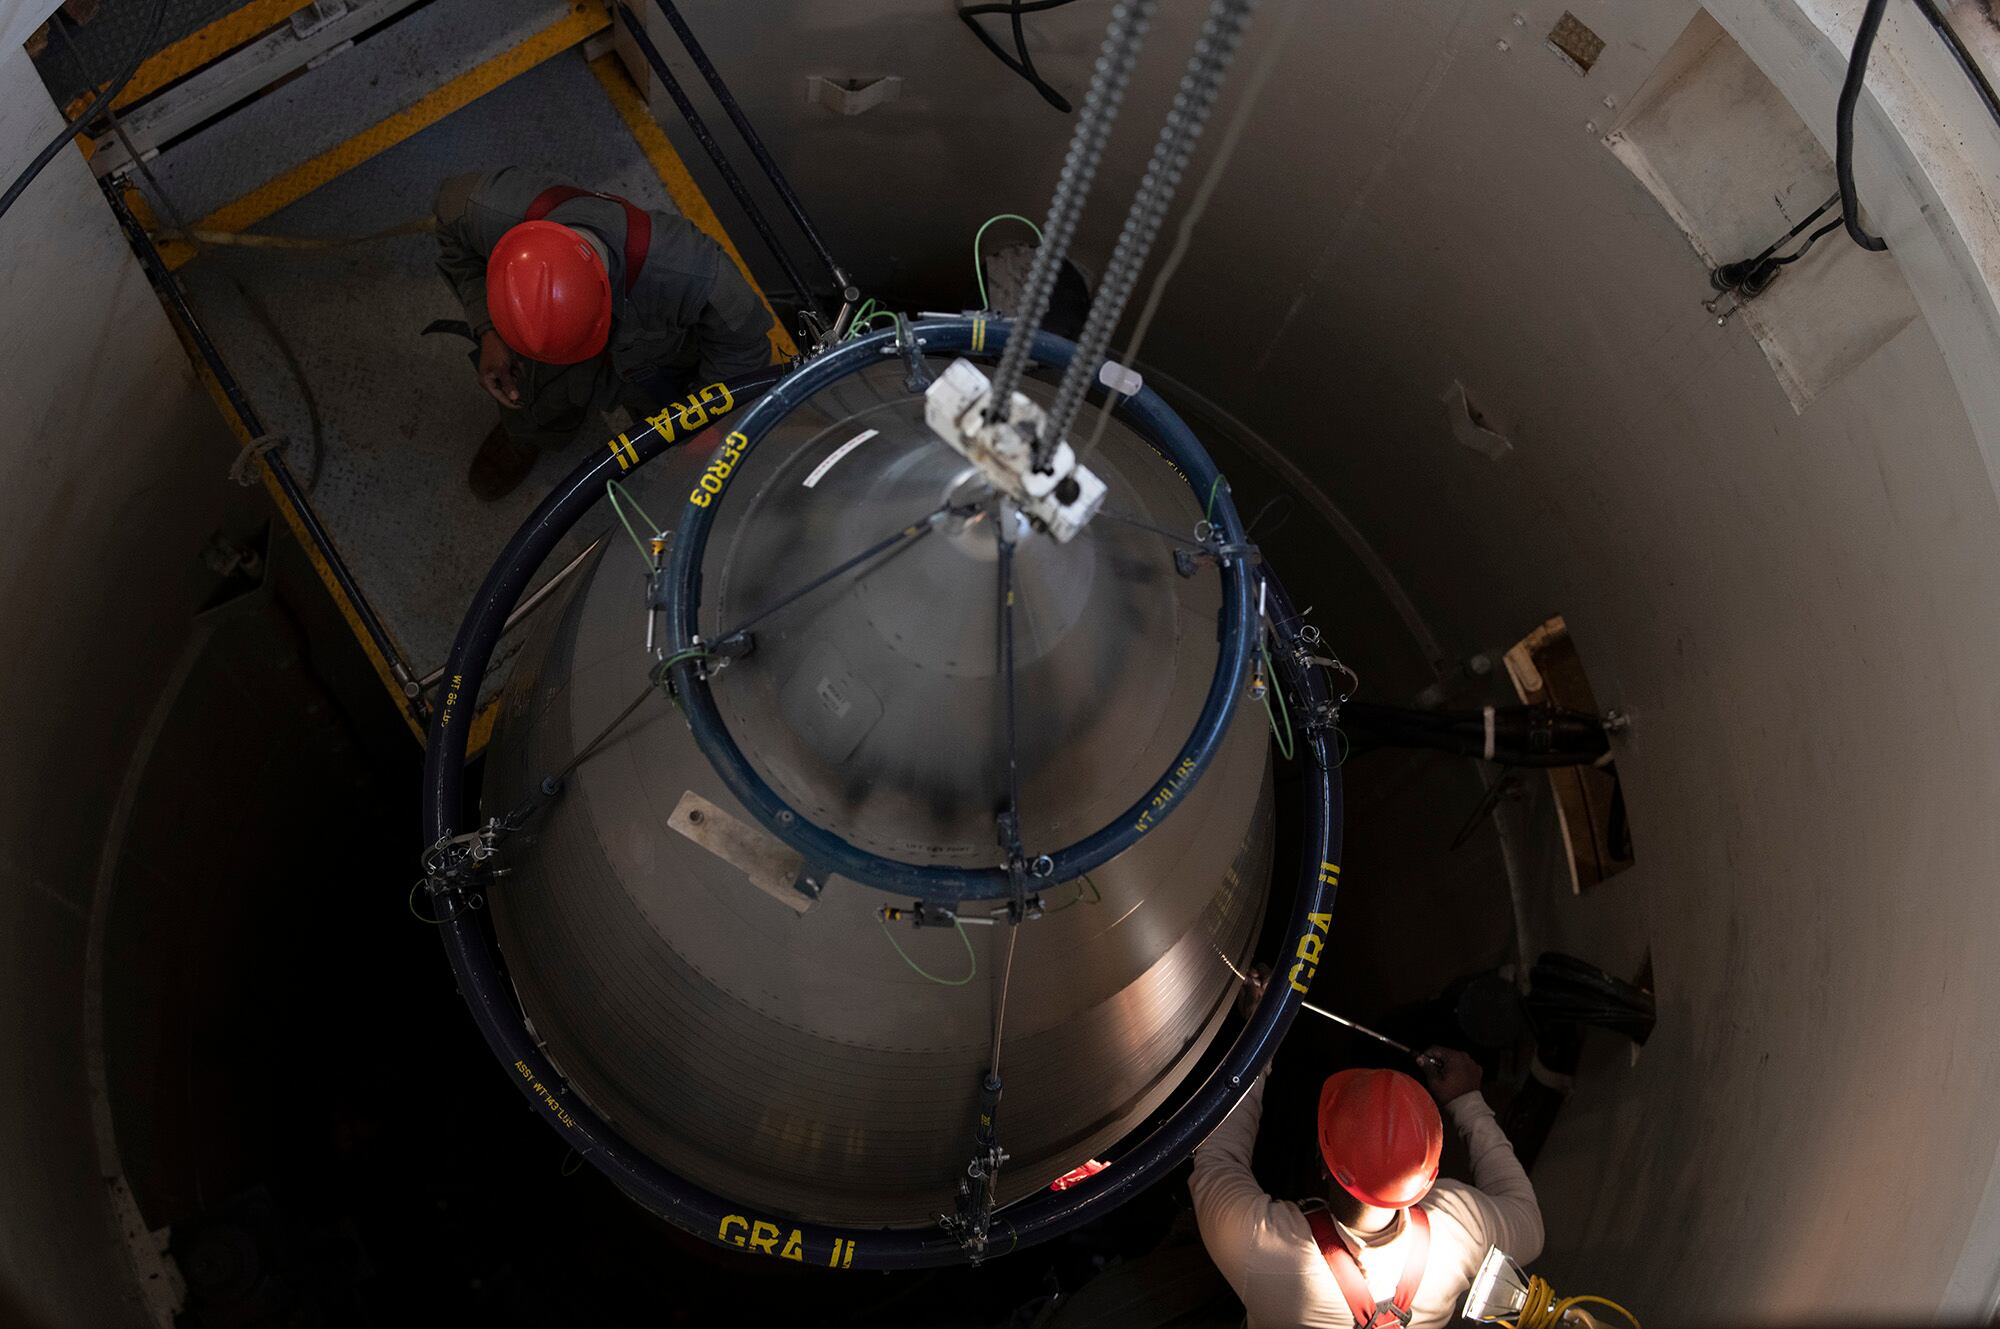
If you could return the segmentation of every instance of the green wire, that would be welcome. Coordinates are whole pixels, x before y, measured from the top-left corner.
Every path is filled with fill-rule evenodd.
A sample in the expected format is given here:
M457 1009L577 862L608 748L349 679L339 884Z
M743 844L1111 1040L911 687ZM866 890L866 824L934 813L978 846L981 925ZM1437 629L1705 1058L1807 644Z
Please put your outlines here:
M953 925L965 947L969 963L968 973L961 978L954 979L942 978L927 972L912 959L896 939L887 922L878 915L878 924L896 952L910 969L926 980L939 985L956 987L963 986L972 981L976 974L976 954L961 920L954 918Z
M987 291L980 254L980 246L987 229L997 222L1009 220L1021 222L1034 231L1039 245L1043 240L1043 234L1038 225L1029 218L1016 214L998 214L987 219L976 231L972 246L972 255L979 292L980 308L984 311L988 306Z
M607 494L618 496L631 505L633 510L655 531L664 530L624 489L616 479L607 481Z
M1295 748L1288 710L1281 687L1273 669L1266 644L1260 636L1259 648L1268 682L1263 701L1272 730L1282 757L1290 761L1294 756ZM1272 694L1277 695L1277 708L1274 713L1271 701ZM1280 716L1284 718L1280 729Z
M893 311L877 307L878 302L871 297L859 306L849 322L846 339L856 339L869 330L872 324L878 320L886 318L893 324L897 316Z
M647 542L643 540L626 515L621 502L629 503L634 511L656 532L663 531L662 527L658 526L635 500L623 492L622 488L615 479L606 482L607 499L650 570L653 563L653 554Z
M870 311L875 309L877 302L875 298L871 297L862 302L856 309L850 319L846 336L848 340L859 336L866 321L873 316Z
M1207 497L1204 520L1213 525L1213 508L1218 493L1223 482L1223 478L1219 473L1213 481Z

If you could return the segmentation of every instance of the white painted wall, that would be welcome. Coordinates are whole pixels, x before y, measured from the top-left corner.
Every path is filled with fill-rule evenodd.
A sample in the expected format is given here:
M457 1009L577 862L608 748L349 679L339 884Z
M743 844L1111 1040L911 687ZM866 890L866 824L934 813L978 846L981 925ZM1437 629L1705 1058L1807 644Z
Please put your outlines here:
M1882 101L1864 106L1860 184L1925 315L1797 415L1747 332L1704 315L1705 272L1671 222L1598 140L1695 11L1687 0L1620 6L1601 0L1344 0L1306 6L1282 69L1146 353L1285 448L1376 542L1447 642L1461 651L1509 642L1553 611L1567 615L1604 700L1638 717L1622 753L1640 866L1588 898L1535 901L1541 935L1620 968L1653 951L1664 1017L1641 1061L1594 1064L1541 1166L1557 1285L1613 1293L1657 1324L1730 1317L1971 1315L1989 1306L2000 1258L2000 1207L1986 1193L2000 1133L2000 1051L1985 1014L1999 1007L2000 693L2000 513L1985 449L1999 420L1992 295L1976 268L1992 126L1968 113L1916 18L1902 14L1884 39ZM1070 126L974 44L942 5L910 0L839 6L774 1L750 24L725 0L683 6L843 255L870 284L963 292L971 227L990 212L1041 210ZM1829 142L1841 49L1858 3L1716 0L1715 13ZM1160 26L1131 115L1100 197L1124 197L1198 7L1185 4ZM1030 19L1050 78L1078 90L1107 6L1085 3ZM1516 454L1497 465L1452 444L1436 395L1456 377L1511 431ZM903 100L849 121L806 106L805 75L904 77ZM1609 40L1596 69L1581 78L1540 43L1566 5ZM1117 220L1115 203L1087 225L1082 257L1101 263ZM1272 0L1245 57L1253 60L1283 4Z
M9 1089L0 1095L0 1323L23 1328L144 1325L130 1252L113 1213L112 1184L91 1123L83 970L89 914L119 777L187 631L199 583L197 554L223 503L226 437L79 154L63 152L0 221L0 540L0 695L8 699L4 739L0 739L0 1059ZM0 16L0 179L10 180L61 123L20 44L36 17L17 4Z

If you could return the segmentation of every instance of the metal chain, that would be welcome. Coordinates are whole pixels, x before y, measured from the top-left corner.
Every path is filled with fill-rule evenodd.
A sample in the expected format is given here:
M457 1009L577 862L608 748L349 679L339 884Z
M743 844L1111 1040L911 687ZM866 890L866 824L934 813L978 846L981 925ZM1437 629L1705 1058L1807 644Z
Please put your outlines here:
M1114 9L1043 228L1043 237L1025 281L1011 333L994 376L991 399L997 411L1004 411L1028 363L1030 347L1050 304L1056 282L1073 237L1158 0L1122 0Z
M1209 12L1155 146L1148 168L1129 210L1116 248L1105 270L1078 342L1078 350L1066 369L1035 450L1040 461L1065 437L1095 380L1116 327L1131 296L1204 127L1218 99L1220 89L1256 0L1212 0Z

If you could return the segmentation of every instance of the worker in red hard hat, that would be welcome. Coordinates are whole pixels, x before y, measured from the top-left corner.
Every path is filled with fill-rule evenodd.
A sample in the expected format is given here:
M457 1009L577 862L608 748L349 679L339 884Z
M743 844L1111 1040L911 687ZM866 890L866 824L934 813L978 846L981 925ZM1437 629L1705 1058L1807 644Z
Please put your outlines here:
M1350 1069L1329 1077L1320 1091L1317 1141L1326 1179L1326 1194L1297 1203L1268 1196L1251 1172L1251 1158L1261 1115L1265 1076L1259 1076L1241 1102L1195 1154L1191 1184L1199 1230L1208 1252L1246 1307L1250 1329L1349 1326L1429 1328L1450 1322L1489 1246L1496 1245L1524 1264L1540 1252L1544 1229L1532 1186L1480 1091L1482 1069L1462 1052L1433 1048L1421 1060L1430 1087L1397 1070ZM1474 1186L1438 1177L1445 1114L1469 1146Z
M684 218L672 213L649 211L614 195L594 193L520 167L506 167L490 173L454 176L441 186L435 206L441 271L464 307L480 384L503 410L475 457L469 477L474 492L490 501L514 489L530 470L540 450L561 445L616 405L644 417L697 386L751 375L771 364L770 314L726 251Z

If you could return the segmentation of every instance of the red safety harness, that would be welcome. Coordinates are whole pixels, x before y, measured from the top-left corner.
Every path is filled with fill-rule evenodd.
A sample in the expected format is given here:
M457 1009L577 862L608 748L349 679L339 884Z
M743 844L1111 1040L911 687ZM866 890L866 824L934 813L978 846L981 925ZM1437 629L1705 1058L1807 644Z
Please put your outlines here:
M579 197L593 197L617 203L624 209L627 220L627 231L623 257L625 294L630 294L647 259L651 241L652 223L649 213L620 196L586 190L571 186L552 186L539 193L528 206L523 221L541 221L555 207Z
M1430 1250L1430 1228L1426 1213L1414 1205L1406 1211L1411 1230L1403 1269L1393 1298L1378 1302L1371 1296L1364 1273L1340 1237L1333 1219L1327 1212L1316 1210L1305 1215L1321 1254L1348 1303L1356 1329L1375 1329L1388 1323L1385 1314L1396 1324L1407 1327L1410 1323L1415 1296L1423 1278Z

